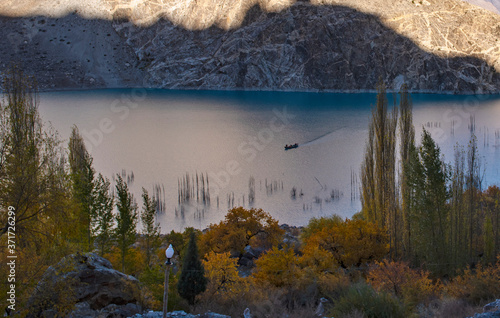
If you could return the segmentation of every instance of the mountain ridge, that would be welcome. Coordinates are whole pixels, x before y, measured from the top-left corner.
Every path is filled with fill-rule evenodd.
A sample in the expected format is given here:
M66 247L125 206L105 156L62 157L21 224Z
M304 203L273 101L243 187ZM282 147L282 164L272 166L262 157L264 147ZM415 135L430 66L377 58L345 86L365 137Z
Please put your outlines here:
M159 88L331 91L372 91L380 77L395 90L405 81L413 92L481 93L498 93L500 85L500 16L461 1L445 0L437 4L422 0L415 4L416 0L377 0L355 8L353 0L325 1L298 2L279 10L261 9L266 6L255 1L237 27L225 29L212 23L210 27L193 30L163 18L147 27L138 25L124 12L113 11L114 21L84 19L74 13L56 19L39 16L26 18L4 17L0 19L1 28L9 32L0 51L1 67L5 71L9 61L16 60L30 65L39 79L42 89L122 87L141 86ZM395 9L380 10L381 3L401 4ZM471 17L464 20L457 17Z

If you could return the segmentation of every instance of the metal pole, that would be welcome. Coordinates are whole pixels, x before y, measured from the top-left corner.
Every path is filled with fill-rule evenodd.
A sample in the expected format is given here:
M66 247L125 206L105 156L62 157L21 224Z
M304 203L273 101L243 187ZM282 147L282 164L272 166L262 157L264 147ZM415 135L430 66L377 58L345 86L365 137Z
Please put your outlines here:
M165 274L164 292L163 303L163 318L167 318L167 314L168 298L168 292L169 276L169 272L171 263L169 258L168 261L164 264L166 265Z

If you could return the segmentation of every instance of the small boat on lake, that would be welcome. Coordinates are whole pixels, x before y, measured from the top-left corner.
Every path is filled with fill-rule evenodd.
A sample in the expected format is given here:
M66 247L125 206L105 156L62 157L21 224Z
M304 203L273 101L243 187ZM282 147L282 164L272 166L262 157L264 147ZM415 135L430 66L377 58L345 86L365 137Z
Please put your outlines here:
M285 150L287 150L297 148L298 148L299 144L298 146L298 143L296 143L294 144L288 145L288 144L284 146Z

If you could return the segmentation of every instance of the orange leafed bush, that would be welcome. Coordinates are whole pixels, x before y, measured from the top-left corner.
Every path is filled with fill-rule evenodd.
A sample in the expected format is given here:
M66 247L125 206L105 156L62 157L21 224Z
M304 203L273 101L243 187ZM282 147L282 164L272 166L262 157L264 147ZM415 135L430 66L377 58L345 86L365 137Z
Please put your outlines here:
M392 292L395 296L402 298L407 305L414 306L419 303L426 302L437 296L441 288L440 282L434 283L429 277L429 272L418 270L410 268L406 262L396 262L384 260L384 261L375 263L376 265L372 268L368 274L367 279L370 285L378 291Z
M319 270L327 270L334 265L338 265L343 268L347 268L353 266L359 266L365 263L379 259L385 256L388 250L387 241L387 235L383 230L373 223L362 220L347 220L312 234L305 241L303 252L302 264L313 266L317 266Z
M496 264L487 266L477 265L475 269L468 267L459 274L448 286L448 292L455 297L469 300L477 304L482 301L496 299L500 298L500 255L498 255Z

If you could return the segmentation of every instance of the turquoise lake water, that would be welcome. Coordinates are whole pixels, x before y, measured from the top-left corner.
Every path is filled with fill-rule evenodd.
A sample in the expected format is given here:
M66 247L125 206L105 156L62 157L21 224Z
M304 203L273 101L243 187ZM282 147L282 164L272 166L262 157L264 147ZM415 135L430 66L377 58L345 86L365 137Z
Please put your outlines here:
M94 159L95 169L109 178L123 170L134 179L130 187L141 206L141 187L145 187L152 194L154 185L159 186L165 211L159 215L162 231L181 230L187 226L205 228L208 224L220 221L231 206L240 206L261 208L270 213L282 223L293 225L305 225L311 217L327 216L333 214L349 217L360 210L358 177L367 135L367 129L372 107L376 101L376 94L295 93L275 92L173 91L134 89L118 90L79 91L42 93L40 97L40 111L44 120L52 123L67 144L73 123L78 126ZM500 95L465 96L413 94L415 134L419 137L424 126L429 130L442 149L445 161L452 163L454 147L457 143L466 146L468 142L470 117L474 118L484 174L483 185L500 184ZM190 174L191 184L196 184L196 172L201 190L201 174L208 175L211 200L209 206L196 199L196 188L190 187L194 197L180 205L178 199L178 182L186 173ZM254 179L254 202L249 204L249 180ZM285 151L283 145L298 143L299 148ZM295 198L290 194L294 187L297 194ZM393 103L390 93L389 104Z

